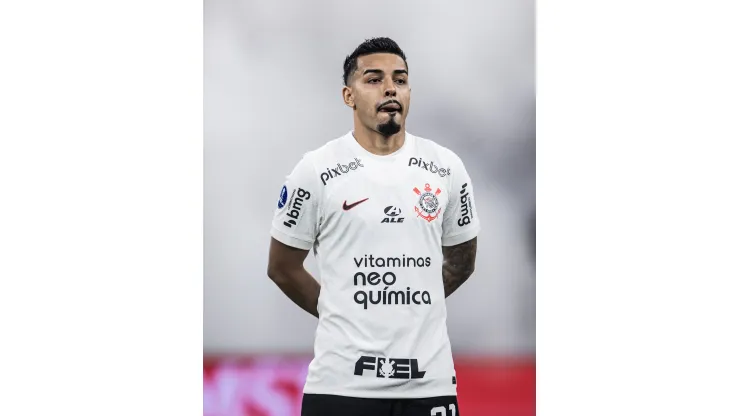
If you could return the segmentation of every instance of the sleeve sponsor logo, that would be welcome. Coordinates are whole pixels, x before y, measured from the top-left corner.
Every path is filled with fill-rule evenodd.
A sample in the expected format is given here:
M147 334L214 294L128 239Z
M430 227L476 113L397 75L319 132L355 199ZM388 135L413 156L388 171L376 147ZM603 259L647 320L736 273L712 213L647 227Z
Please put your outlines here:
M324 186L326 186L327 182L332 179L342 175L342 174L346 174L353 170L359 169L364 166L359 158L355 158L354 161L350 162L346 165L342 165L341 163L337 163L337 168L327 168L326 171L320 174L320 178Z
M282 209L286 205L288 194L287 186L285 185L284 185L281 190L279 198L277 204L278 209Z
M466 225L470 224L473 217L472 198L466 189L468 185L467 183L464 183L460 192L460 212L461 218L458 219L457 223L460 228Z
M286 227L290 228L295 225L299 222L303 212L302 208L305 202L309 200L311 196L310 192L307 191L299 187L297 190L298 191L294 190L288 203L289 210L286 214L290 219L283 223Z
M434 174L439 174L440 177L451 175L451 171L449 168L445 169L435 165L433 161L427 162L420 158L410 157L408 167L415 166L430 172Z

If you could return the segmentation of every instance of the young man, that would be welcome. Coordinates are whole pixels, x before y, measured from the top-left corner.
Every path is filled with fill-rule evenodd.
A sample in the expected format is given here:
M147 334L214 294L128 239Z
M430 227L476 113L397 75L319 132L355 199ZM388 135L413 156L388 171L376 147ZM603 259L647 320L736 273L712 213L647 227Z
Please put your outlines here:
M344 62L343 100L353 113L354 130L303 156L282 187L272 225L268 275L293 302L319 319L315 342L315 356L309 367L302 407L302 416L356 416L397 415L420 416L457 416L456 379L446 324L446 298L470 277L474 269L479 221L473 198L473 186L462 162L455 153L431 141L411 135L404 129L410 103L409 73L405 55L395 42L387 38L373 38L361 44ZM303 262L312 247L320 269L321 285L305 270Z

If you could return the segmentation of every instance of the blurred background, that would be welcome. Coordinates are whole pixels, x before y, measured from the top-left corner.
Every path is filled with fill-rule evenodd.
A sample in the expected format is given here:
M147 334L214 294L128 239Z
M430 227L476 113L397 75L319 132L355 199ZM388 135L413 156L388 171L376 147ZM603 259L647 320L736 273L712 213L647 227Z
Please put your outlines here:
M358 2L331 0L204 0L204 48L204 416L298 416L301 392L312 350L316 320L296 306L266 277L267 255L272 214L284 179L304 153L352 130L352 113L341 101L342 61L366 38L381 36L393 38L407 54L413 92L406 130L450 148L462 158L476 186L476 200L482 224L476 272L448 301L448 326L458 374L461 415L534 415L535 390L535 21L534 0L462 0L445 4L421 0ZM320 279L311 254L306 268Z

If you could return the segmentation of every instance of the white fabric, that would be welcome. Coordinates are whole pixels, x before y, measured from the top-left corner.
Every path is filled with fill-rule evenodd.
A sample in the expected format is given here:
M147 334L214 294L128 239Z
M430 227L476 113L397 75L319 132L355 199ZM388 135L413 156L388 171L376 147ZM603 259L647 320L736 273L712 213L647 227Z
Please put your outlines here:
M461 244L477 236L480 226L473 195L473 185L461 160L455 153L431 141L406 133L404 145L394 154L383 156L373 155L360 146L350 132L303 156L287 179L273 219L271 235L284 244L303 249L314 249L320 273L319 321L314 346L315 356L310 365L304 392L359 397L396 398L430 397L456 394L455 373L446 324L447 315L442 278L442 246Z

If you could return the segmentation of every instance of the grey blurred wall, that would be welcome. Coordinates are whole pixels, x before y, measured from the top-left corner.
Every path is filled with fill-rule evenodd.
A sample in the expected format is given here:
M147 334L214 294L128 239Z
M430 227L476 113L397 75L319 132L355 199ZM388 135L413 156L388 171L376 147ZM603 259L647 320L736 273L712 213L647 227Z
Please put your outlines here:
M535 200L535 95L534 0L454 1L445 4L421 0L360 2L316 0L298 1L205 0L204 197L204 353L311 352L316 320L291 303L265 275L271 217L283 180L303 154L352 129L352 113L341 101L342 60L367 37L388 36L397 41L408 57L412 98L407 130L450 148L461 156L475 182L482 227L476 273L448 301L448 326L454 350L459 353L531 354L535 346L535 277L533 235ZM316 275L315 261L310 254L307 268Z

